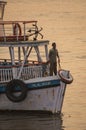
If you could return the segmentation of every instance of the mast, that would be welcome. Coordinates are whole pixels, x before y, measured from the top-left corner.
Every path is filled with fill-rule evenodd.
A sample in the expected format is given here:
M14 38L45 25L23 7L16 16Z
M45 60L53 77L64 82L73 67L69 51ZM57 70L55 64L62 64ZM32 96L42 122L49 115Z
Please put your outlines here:
M4 14L5 6L7 3L8 2L2 1L0 0L0 21L3 21ZM4 35L4 25L0 25L0 36L3 35Z
M0 0L0 20L3 20L4 12L5 6L7 3L8 2L2 1Z

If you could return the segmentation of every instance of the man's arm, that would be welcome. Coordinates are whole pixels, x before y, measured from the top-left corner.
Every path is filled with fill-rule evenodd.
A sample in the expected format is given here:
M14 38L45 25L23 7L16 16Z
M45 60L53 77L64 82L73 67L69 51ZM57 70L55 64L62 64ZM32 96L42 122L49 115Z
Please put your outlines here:
M59 67L59 69L61 69L60 60L59 54L57 50L58 63Z

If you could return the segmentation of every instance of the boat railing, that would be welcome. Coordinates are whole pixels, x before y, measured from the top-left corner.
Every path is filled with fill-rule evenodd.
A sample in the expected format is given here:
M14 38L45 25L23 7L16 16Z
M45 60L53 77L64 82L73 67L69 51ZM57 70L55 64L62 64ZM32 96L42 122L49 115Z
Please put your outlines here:
M0 68L0 83L3 83L8 82L13 79L12 70L12 68Z
M44 77L46 72L48 74L49 69L48 71L48 65L46 64L36 64L30 65L32 64L28 65L25 65L22 70L20 78L22 80L28 80L34 78L40 77ZM0 83L4 83L8 82L13 79L14 79L13 68L15 71L15 78L17 78L20 70L21 69L21 65L19 66L20 65L13 66L9 64L10 65L6 65L2 66L1 64L0 69Z
M23 68L20 79L25 80L26 80L38 77L42 77L42 66L38 65L40 66L31 66L27 67L29 66ZM18 72L20 71L20 68L16 68L17 70L16 71L18 76Z
M12 41L10 42L21 41L27 41L30 36L36 35L35 31L36 33L37 31L36 32L37 28L37 21L0 21L0 42L8 42Z

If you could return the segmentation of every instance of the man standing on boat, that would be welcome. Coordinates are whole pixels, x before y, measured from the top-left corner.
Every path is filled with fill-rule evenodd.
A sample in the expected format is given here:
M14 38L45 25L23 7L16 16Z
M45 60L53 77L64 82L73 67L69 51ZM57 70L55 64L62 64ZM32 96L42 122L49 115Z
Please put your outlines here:
M52 43L52 50L51 48L49 52L49 56L50 68L50 76L54 75L53 74L53 71L56 76L57 74L57 59L58 57L58 62L60 66L60 60L59 56L58 51L56 48L56 43L54 43L56 42Z

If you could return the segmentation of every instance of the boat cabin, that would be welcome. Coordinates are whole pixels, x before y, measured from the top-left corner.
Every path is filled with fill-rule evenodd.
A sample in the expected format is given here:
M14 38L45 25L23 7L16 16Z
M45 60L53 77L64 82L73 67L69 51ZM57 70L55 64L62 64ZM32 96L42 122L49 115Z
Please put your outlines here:
M48 47L49 41L47 40L37 40L37 36L39 32L37 32L35 31L34 33L30 34L31 32L30 31L31 29L36 30L37 26L37 21L2 21L0 24L3 28L3 35L0 35L0 49L2 50L6 49L6 51L4 55L7 54L7 57L5 58L1 58L0 61L0 82L8 82L13 79L15 79L28 80L32 78L41 77L45 76L45 73L49 74L48 69L49 68L47 63L48 59ZM21 26L21 30L20 31L20 27L19 26ZM29 26L32 25L31 27ZM42 38L42 33L41 36ZM31 60L34 59L36 60ZM16 25L20 25L18 26Z
M42 28L39 29L37 25L37 21L3 21L4 10L6 3L7 2L0 1L0 83L5 83L10 81L13 79L15 79L28 80L32 78L41 77L45 76L45 73L49 74L49 68L47 63L48 59L48 46L49 42L48 40L38 40L38 38L41 39L43 38L43 35L41 33ZM4 51L5 53L2 52Z

